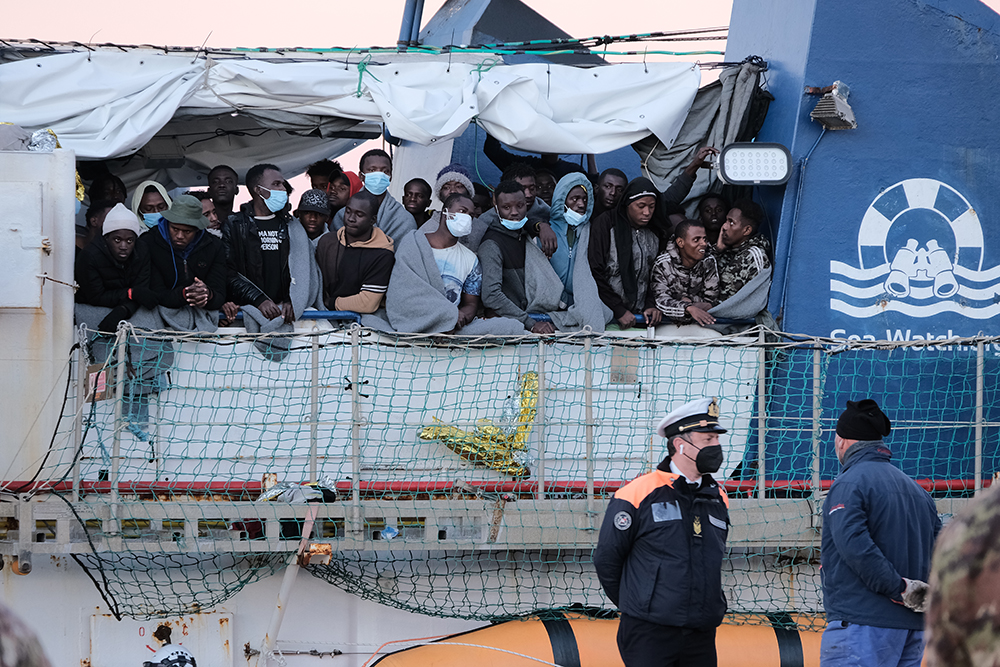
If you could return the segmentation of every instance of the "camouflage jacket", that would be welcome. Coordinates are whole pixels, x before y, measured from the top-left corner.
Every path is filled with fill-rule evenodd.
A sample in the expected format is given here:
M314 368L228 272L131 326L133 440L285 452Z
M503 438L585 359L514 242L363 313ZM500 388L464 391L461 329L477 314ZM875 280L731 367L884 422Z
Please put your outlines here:
M996 484L949 522L940 535L936 547L930 578L930 595L926 618L926 640L925 665L932 667L994 667L1000 664L1000 484Z
M757 232L738 246L721 250L714 249L718 269L720 285L718 299L720 303L735 295L739 290L758 274L772 265L770 241Z
M719 280L715 257L709 255L690 268L685 267L676 244L671 241L664 252L658 256L653 266L651 285L654 295L656 306L667 318L679 322L689 322L693 321L686 311L687 304L695 302L706 302L716 305L718 296Z

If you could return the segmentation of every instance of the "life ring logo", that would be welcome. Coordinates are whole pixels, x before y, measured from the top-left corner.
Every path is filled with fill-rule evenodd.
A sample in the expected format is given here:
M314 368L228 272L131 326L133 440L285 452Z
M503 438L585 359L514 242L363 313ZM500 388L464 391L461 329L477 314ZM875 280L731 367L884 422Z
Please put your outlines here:
M896 312L915 318L923 318L949 312L980 321L1000 314L1000 303L995 299L1000 292L1000 265L983 270L984 241L981 223L971 203L953 187L935 179L915 178L902 181L882 191L866 210L858 235L858 267L839 261L831 261L831 309L859 319L868 318L887 312Z

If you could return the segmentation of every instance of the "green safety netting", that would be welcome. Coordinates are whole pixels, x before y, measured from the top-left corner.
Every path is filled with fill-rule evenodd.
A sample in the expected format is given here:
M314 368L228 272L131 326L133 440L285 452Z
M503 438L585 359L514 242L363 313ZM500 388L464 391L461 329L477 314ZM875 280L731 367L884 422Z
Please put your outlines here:
M498 339L388 335L357 327L338 329L325 325L283 337L122 330L118 338L85 333L86 358L76 362L64 415L39 479L74 512L74 540L89 543L77 557L116 615L149 618L207 609L229 598L245 585L282 569L300 544L306 505L319 507L311 540L332 545L328 553L305 566L311 574L362 598L423 614L497 621L540 609L611 608L593 572L591 556L607 499L619 485L656 466L665 451L652 427L663 413L696 396L718 396L727 458L720 473L732 501L732 524L723 582L736 620L788 613L808 626L822 610L818 543L822 491L838 471L831 440L837 416L847 398L876 397L896 424L888 441L900 466L942 498L970 495L977 451L997 437L996 344L968 342L880 345L757 334L684 342L606 334ZM988 447L979 459L987 477L998 466L996 447ZM82 391L98 400L76 400Z

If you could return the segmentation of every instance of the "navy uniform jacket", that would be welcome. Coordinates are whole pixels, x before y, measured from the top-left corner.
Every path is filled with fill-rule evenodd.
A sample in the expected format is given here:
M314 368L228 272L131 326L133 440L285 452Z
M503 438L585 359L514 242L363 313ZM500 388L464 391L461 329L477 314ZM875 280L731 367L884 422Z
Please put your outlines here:
M919 630L924 628L923 615L907 609L902 603L903 578L928 581L934 542L942 525L934 502L928 493L890 462L891 452L880 440L871 442L849 454L824 503L821 554L823 592L828 621L842 621L878 627Z
M683 477L671 472L667 456L653 472L640 476L616 492L607 509L594 556L595 569L607 596L625 614L657 624L695 629L710 629L721 625L727 607L721 584L721 568L729 525L728 498L710 475L704 475L700 487L692 488Z

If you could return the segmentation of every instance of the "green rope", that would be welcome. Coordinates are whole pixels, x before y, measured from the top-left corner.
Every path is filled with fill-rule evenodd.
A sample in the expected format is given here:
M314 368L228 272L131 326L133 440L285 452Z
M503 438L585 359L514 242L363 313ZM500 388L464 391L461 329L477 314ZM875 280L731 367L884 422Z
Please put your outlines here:
M368 68L368 63L370 63L372 59L372 55L369 53L357 63L358 79L358 85L356 95L359 99L362 95L363 79L364 74L368 73L377 83L382 81L372 74Z

